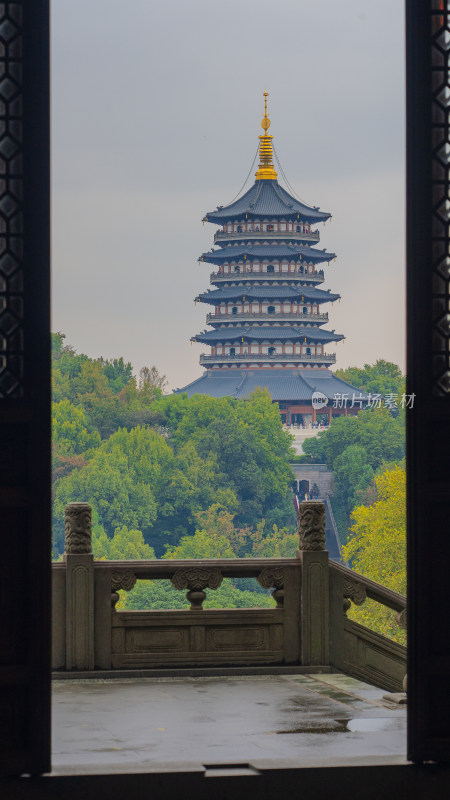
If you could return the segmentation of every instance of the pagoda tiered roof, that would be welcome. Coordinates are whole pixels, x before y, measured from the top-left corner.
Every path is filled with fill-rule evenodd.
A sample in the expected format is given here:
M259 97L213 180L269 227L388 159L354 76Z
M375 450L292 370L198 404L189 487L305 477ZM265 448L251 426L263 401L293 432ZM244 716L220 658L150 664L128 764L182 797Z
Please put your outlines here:
M273 368L253 370L243 369L228 370L220 369L208 370L201 377L177 392L186 392L190 398L195 394L204 394L217 398L229 396L239 399L247 399L254 390L258 388L267 389L273 401L292 401L298 403L311 404L314 392L320 392L331 402L336 395L346 395L352 401L352 393L359 400L367 401L369 397L367 393L340 379L333 373L325 369L301 369Z
M247 340L282 340L297 341L307 339L311 341L324 342L339 341L345 338L343 335L335 334L334 331L330 332L317 327L298 327L274 325L275 326L250 326L236 328L232 327L220 328L204 332L192 338L192 341L202 342L207 344L211 344L220 341Z
M230 245L203 253L200 259L206 262L217 264L227 261L232 261L255 258L262 259L287 258L291 260L303 260L306 262L312 262L319 263L324 261L328 262L336 257L334 253L329 253L324 250L320 250L306 245L285 244L249 245L244 244L242 245Z
M251 188L239 199L227 206L220 206L214 211L210 212L204 217L204 221L213 222L220 224L229 221L246 219L259 219L280 217L291 220L307 221L311 223L325 221L330 218L331 214L322 211L317 207L311 207L296 199L280 186L277 180L257 180Z
M245 298L247 300L275 300L277 299L284 300L303 298L307 301L320 303L327 302L333 302L341 297L339 294L333 294L328 291L310 287L282 285L278 286L248 286L240 284L235 286L225 287L213 290L209 290L197 296L196 301L200 302L209 303L214 305L222 301Z

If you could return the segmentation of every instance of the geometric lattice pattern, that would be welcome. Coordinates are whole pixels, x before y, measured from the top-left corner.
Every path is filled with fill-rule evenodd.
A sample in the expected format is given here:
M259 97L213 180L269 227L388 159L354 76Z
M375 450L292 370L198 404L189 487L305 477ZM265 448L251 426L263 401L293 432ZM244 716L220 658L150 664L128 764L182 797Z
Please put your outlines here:
M433 391L435 395L444 396L450 394L450 71L450 0L430 0L432 23L432 140L433 144L432 159L432 257L433 263L432 308L433 322L432 333L433 363Z
M0 4L0 398L20 398L23 392L23 231L23 182L22 143L23 135L22 52L22 4Z

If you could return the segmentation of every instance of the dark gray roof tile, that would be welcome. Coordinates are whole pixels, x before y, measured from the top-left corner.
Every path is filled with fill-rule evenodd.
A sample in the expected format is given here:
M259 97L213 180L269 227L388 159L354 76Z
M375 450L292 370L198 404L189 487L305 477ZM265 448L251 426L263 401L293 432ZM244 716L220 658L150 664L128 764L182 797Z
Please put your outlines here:
M334 253L329 253L323 250L316 249L307 245L278 245L272 244L252 246L243 245L230 245L201 254L201 260L210 263L218 264L227 261L235 261L244 260L245 255L249 261L254 258L271 260L281 258L298 259L308 263L318 263L326 261L328 262L336 257Z
M327 370L274 368L269 370L265 369L225 369L208 371L201 377L183 388L176 391L176 393L186 392L190 396L197 394L204 394L214 397L230 396L245 400L255 388L266 388L274 401L294 401L311 403L313 392L318 390L331 400L337 395L347 394L351 402L353 392L356 397L368 398L367 393L361 391L357 388L343 381Z
M220 207L216 210L208 213L204 218L205 221L221 223L227 221L243 219L246 215L250 218L271 218L278 217L293 218L311 222L318 222L328 220L331 215L316 208L306 205L292 196L275 180L257 180L249 190L239 199L225 207Z

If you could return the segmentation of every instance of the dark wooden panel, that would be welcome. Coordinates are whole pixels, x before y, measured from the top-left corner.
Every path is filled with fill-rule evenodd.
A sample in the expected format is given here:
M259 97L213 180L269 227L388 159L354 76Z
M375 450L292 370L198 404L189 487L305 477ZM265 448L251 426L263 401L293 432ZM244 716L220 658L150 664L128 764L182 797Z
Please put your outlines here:
M0 770L1 774L42 773L50 769L50 426L49 228L49 23L48 0L0 3L0 424L0 543L3 565L0 595L2 626L2 652L0 672Z
M450 235L448 118L450 90L448 68L449 0L409 0L406 4L407 64L407 392L416 394L415 407L407 412L408 586L408 690L409 698L408 755L414 762L450 760L448 658L449 647L448 582L450 499L450 315Z
M15 509L5 508L1 510L2 518L2 528L0 538L0 545L2 557L9 566L2 574L0 582L0 617L2 621L2 630L0 654L0 665L14 665L23 663L27 653L27 643L29 596L29 588L24 580L28 573L27 564L27 543L23 532L27 527L27 513L25 509Z

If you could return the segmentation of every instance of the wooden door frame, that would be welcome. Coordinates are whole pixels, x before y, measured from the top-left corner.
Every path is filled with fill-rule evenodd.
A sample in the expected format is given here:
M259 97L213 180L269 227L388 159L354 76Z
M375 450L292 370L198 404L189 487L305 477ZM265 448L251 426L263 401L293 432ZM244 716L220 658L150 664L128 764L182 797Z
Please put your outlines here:
M14 729L15 747L4 755L3 768L10 772L40 773L49 770L50 655L50 376L49 277L50 224L49 203L49 0L19 0L3 4L10 19L0 20L0 43L4 49L0 64L0 86L4 89L6 107L0 115L0 155L6 171L7 187L2 209L0 243L7 260L0 259L0 277L10 280L12 260L16 259L24 281L23 290L18 282L6 297L17 320L17 336L4 323L6 368L0 376L4 396L0 401L0 442L4 457L0 488L3 563L2 608L8 621L8 602L14 614L18 645L10 641L0 669L0 707ZM450 636L445 566L450 559L448 536L450 461L446 445L450 438L450 394L442 377L448 367L448 332L442 329L441 310L448 301L449 281L443 277L440 262L449 245L447 212L444 205L449 189L446 166L439 154L448 137L445 119L449 86L444 68L447 57L431 32L432 17L438 30L449 0L406 0L407 63L407 273L408 393L417 395L414 409L407 412L409 639L409 757L416 762L449 759L450 663ZM13 154L19 149L22 161Z

